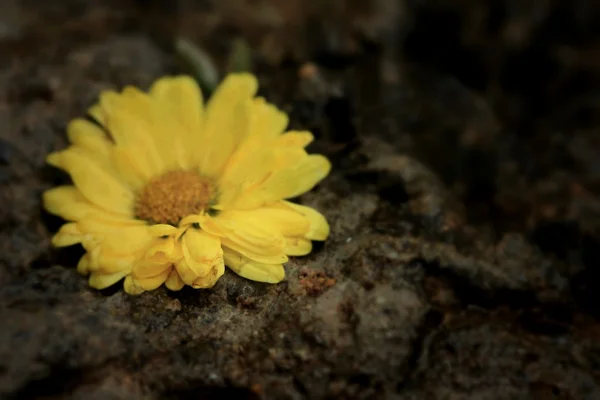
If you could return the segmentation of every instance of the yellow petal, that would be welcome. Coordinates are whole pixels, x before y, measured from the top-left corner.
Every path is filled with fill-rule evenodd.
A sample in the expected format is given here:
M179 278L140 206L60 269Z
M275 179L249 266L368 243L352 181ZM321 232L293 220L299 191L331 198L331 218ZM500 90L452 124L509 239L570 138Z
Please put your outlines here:
M153 236L157 237L174 235L178 230L178 228L171 225L165 224L157 224L155 225L151 225L149 228L149 233Z
M211 217L207 215L199 222L203 231L204 231L214 236L221 238L225 237L226 233L216 221L214 217Z
M187 230L183 237L182 244L182 250L186 263L189 268L179 272L182 279L186 284L190 285L199 278L203 278L210 274L216 264L222 263L223 252L219 238L206 233L192 228Z
M198 278L197 275L191 268L188 264L185 258L181 258L175 265L175 268L181 280L187 285L193 285L194 280Z
M164 260L158 261L151 259L141 259L134 265L132 271L132 275L136 282L142 280L155 277L164 274L165 271L170 271L172 264L171 262L164 262ZM165 278L166 281L166 275Z
M303 256L310 253L312 249L312 242L307 239L295 237L286 238L286 244L284 248L285 254L292 256Z
M208 139L204 139L204 149L198 152L198 158L200 161L200 172L205 175L213 177L219 176L236 148L247 134L248 130L249 108L250 100L242 100L233 104L229 111L229 115L227 119L215 120L207 120L207 135L210 135Z
M159 79L152 87L150 91L158 113L162 110L169 115L162 118L171 121L171 132L167 135L163 135L163 147L179 158L186 157L186 166L193 165L199 165L198 150L206 145L202 142L203 106L202 94L195 80L188 76L179 76Z
M82 242L84 238L84 234L80 231L76 223L69 223L62 225L58 232L53 236L52 241L52 245L56 247L65 247L73 245Z
M54 188L50 189L43 193L43 198L44 208L49 212L71 221L76 221L84 218L87 216L93 216L94 218L108 220L118 220L125 221L130 218L111 213L101 208L96 206L87 200L75 186L59 186Z
M144 226L123 226L116 232L106 237L102 244L105 247L111 251L119 253L128 253L141 251L146 252L154 239L151 235L147 226L143 225Z
M132 275L132 279L135 285L147 291L153 290L164 284L171 272L172 268L169 264L169 267L160 272L158 275L150 277L139 279L134 275Z
M134 190L139 190L152 176L151 172L144 163L140 165L140 159L131 155L138 151L133 147L128 148L123 146L113 147L111 158L114 168L117 172L121 180Z
M129 294L132 295L138 295L144 292L145 291L141 286L137 285L131 276L130 275L125 278L123 286L124 286L124 291Z
M84 220L77 224L89 230L90 234L97 239L97 243L93 244L93 248L90 253L89 271L100 271L107 274L115 273L121 271L130 271L137 261L142 258L147 251L154 238L150 235L148 227L144 226L117 226L97 221ZM84 247L89 250L92 246L87 246L84 240Z
M131 143L135 145L144 145L144 149L149 152L148 156L150 160L156 161L159 165L164 162L163 146L168 142L164 136L169 136L158 127L154 104L150 96L137 88L132 86L126 86L123 91L120 98L121 101L120 106L122 109L121 113L126 114L131 117L143 132L140 136L135 136L131 133L131 142L128 139L127 143ZM144 140L139 142L140 137Z
M100 105L99 104L95 104L88 109L88 115L92 117L97 123L103 125L101 126L106 126L107 121L107 117L104 111Z
M150 233L149 227L143 223L140 224L133 220L128 224L117 224L110 222L92 219L84 219L77 223L79 228L82 232L95 234L102 237L102 246L107 250L117 254L129 254L135 252L148 250L154 238Z
M306 131L290 131L277 137L275 142L277 146L292 147L305 147L309 144L314 140L314 136L310 132Z
M229 249L240 253L252 260L261 263L266 263L270 264L283 263L287 262L288 258L283 251L283 247L277 252L273 254L266 254L260 251L261 249L254 248L237 236L234 241L230 237L222 238L222 244L224 249Z
M217 263L213 266L207 275L202 277L196 277L190 281L189 275L191 270L192 277L194 274L184 257L176 266L178 272L181 280L195 289L207 289L214 286L225 271L225 264L222 257L219 259Z
M289 121L287 114L281 111L275 106L265 101L264 98L257 98L253 100L252 110L251 125L249 135L249 139L255 141L261 141L266 142L275 138L283 132L287 126Z
M245 73L228 75L215 91L207 105L206 118L201 141L203 147L193 150L198 152L198 158L200 162L200 171L207 176L218 176L224 168L226 162L234 151L247 136L250 128L250 121L252 109L252 98L256 92L258 85L256 79L253 75Z
M206 218L205 215L189 215L189 216L182 218L178 225L181 226L185 226L197 223L198 224L199 224L203 223Z
M304 235L305 238L311 240L322 241L326 240L330 232L330 227L325 217L321 213L310 207L286 201L282 201L276 206L282 207L286 207L294 210L308 219L309 223L309 229Z
M268 283L277 283L281 281L285 278L285 271L282 264L263 264L252 261L238 253L227 249L224 253L224 257L226 265L239 275L245 278L256 281Z
M284 236L288 237L302 236L308 232L309 228L309 221L302 215L290 209L279 208L275 207L262 207L262 208L247 211L248 213L252 213L255 220L263 221L263 225L279 232Z
M239 98L253 98L258 89L258 82L255 76L249 73L241 72L239 73L232 73L227 76L216 89L209 102L209 107L225 105Z
M290 147L261 147L248 151L242 149L234 154L231 158L220 180L221 186L232 185L236 185L241 186L245 191L263 183L275 173L291 164L304 160L307 156L306 152L302 149Z
M145 221L125 218L117 219L107 218L105 219L99 218L94 215L89 215L89 216L78 221L77 223L80 230L85 233L101 234L102 237L111 234L118 234L121 229L136 228L140 233L143 229L150 230Z
M220 213L214 220L224 234L221 240L222 245L234 250L258 262L273 264L283 263L287 261L287 256L283 253L284 241L283 235L271 226L266 225L260 218L260 215L255 214L251 211L244 211L228 210Z
M93 157L107 166L109 165L110 154L113 144L103 129L91 122L81 118L76 118L67 125L67 135L71 143L85 150L92 157Z
M110 274L106 274L98 272L93 272L90 276L88 282L90 287L97 289L104 289L118 282L128 274L124 271Z
M170 290L174 291L178 291L182 289L185 284L181 279L176 269L173 269L170 273L165 283L165 286Z
M133 267L142 255L138 253L126 254L116 254L106 250L102 245L98 245L90 254L89 271L107 274L112 274L122 272L130 273Z
M177 272L183 282L195 288L211 288L224 273L224 262L221 257L211 269L207 275L203 277L198 277L188 263L184 257L176 265Z
M134 195L129 189L114 176L90 160L84 155L72 148L58 153L54 153L49 156L48 161L54 165L58 166L69 173L75 185L88 200L94 204L107 210L115 213L128 216L132 215L134 200Z
M42 198L45 209L51 213L59 216L67 220L75 221L83 218L89 213L94 213L94 208L100 213L105 213L105 211L94 206L73 186L60 186L48 190L44 192Z
M239 197L244 198L245 194L254 190L264 183L274 172L277 168L276 159L274 152L271 148L260 148L250 153L236 153L230 160L220 180L219 186L222 191L219 201L225 208L230 208L229 206Z
M221 258L218 264L217 263L207 276L197 279L192 285L193 288L201 289L205 289L212 288L224 273L225 267L223 258Z
M155 239L154 239L149 249L146 253L145 257L157 259L159 257L162 259L170 259L174 252L175 248L175 242L174 237L160 237Z
M267 178L258 183L253 182L250 186L244 183L245 178L243 174L236 175L228 170L221 185L223 191L222 200L224 208L245 209L251 209L286 198L295 197L310 190L329 173L331 166L328 160L320 155L307 155L303 149L294 147L282 147L277 151L272 153L275 157L275 161L271 158L264 157L262 162L249 163L241 162L237 168L243 172L243 168L250 171L245 174L256 174L259 170L264 176L266 171ZM242 182L236 186L234 179Z
M218 225L227 237L234 236L242 237L250 244L259 247L273 248L277 250L281 249L283 245L283 235L279 232L274 232L270 226L265 226L265 221L261 220L261 214L253 211L247 211L227 210L222 212L213 219Z
M321 155L309 155L303 161L277 173L270 180L265 183L265 191L269 192L279 199L296 197L310 190L319 182L330 173L331 165L327 158Z
M309 155L306 150L300 147L290 146L273 146L276 163L274 168L274 172L282 173L281 172L289 173L289 171L294 169L306 162Z
M88 275L90 271L89 270L89 265L90 263L89 258L89 254L85 253L80 259L77 266L77 270L80 274L84 275Z
M147 95L132 87L127 87L121 95L114 92L103 92L100 96L100 104L106 115L106 128L110 133L118 147L132 149L127 153L134 161L133 163L147 176L156 176L165 170L165 166L150 132L154 129L152 107Z

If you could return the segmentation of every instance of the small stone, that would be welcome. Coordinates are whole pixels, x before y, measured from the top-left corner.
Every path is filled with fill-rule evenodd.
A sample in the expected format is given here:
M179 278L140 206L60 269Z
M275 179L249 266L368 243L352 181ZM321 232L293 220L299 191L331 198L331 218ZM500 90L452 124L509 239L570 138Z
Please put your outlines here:
M178 299L174 299L165 306L165 309L169 311L177 312L181 311L182 307L181 303Z

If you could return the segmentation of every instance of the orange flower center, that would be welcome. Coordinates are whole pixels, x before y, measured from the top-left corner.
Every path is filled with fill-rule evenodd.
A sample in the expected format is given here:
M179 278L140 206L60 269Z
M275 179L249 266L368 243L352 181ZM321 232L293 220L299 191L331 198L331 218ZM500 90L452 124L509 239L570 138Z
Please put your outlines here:
M214 200L216 189L213 181L192 171L172 171L150 180L142 189L136 203L135 214L137 218L157 224L170 224L176 226L182 218L205 211Z

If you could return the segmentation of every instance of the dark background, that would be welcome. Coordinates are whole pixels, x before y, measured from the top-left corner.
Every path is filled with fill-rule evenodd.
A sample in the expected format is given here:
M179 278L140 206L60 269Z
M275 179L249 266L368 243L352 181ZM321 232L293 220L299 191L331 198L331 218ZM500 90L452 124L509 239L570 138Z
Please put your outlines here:
M554 399L600 399L600 307L600 201L600 4L592 1L358 0L80 1L0 0L0 399L77 398L93 399L208 398L227 395L233 398ZM101 90L134 84L146 89L159 75L190 72L174 45L176 38L186 38L208 53L223 74L240 39L251 49L250 67L260 78L262 94L290 113L292 128L311 129L317 138L309 150L327 155L335 165L329 178L298 201L319 209L332 224L331 238L309 256L289 261L286 282L273 286L250 282L228 272L211 291L188 289L173 294L163 288L137 297L126 296L119 287L102 292L92 291L74 269L82 249L51 250L48 240L62 222L42 211L39 198L44 189L67 181L64 176L44 165L47 153L66 146L65 123L84 114Z

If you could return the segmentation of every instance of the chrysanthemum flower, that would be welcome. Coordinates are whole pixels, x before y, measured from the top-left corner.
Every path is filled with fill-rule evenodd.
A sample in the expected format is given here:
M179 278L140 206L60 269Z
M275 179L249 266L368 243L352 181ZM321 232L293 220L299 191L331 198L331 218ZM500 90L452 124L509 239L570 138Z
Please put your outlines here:
M205 106L199 88L193 79L185 76L160 78L147 93L128 86L120 93L106 90L89 112L98 125L84 119L75 119L66 129L72 146L47 156L50 164L66 171L72 177L73 185L57 187L45 192L43 198L46 210L68 221L53 238L54 246L68 246L81 243L86 252L78 264L79 272L89 276L90 286L101 290L124 279L124 290L132 295L155 289L164 283L170 290L180 290L185 284L197 288L211 288L223 274L225 265L241 276L256 281L277 283L285 277L283 265L290 256L307 255L312 249L312 240L325 241L330 231L324 217L314 209L286 201L311 189L329 173L331 163L322 155L308 155L304 148L314 139L309 132L297 131L284 132L288 123L287 115L261 98L256 98L257 79L249 74L231 74L223 81Z

